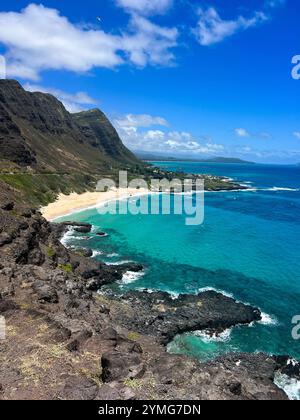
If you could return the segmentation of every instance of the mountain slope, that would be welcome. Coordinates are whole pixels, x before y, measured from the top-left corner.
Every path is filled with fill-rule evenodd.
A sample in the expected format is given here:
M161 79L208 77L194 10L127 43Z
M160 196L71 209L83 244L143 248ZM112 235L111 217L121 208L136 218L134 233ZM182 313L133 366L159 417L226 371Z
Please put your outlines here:
M11 186L17 196L21 193L25 193L34 204L40 203L44 204L54 199L59 192L67 193L71 191L81 192L93 187L100 176L108 176L115 177L120 169L125 169L134 171L145 166L123 144L116 131L104 114L96 109L71 115L64 107L62 103L50 94L26 92L16 80L0 80L0 180Z
M87 140L88 144L100 150L105 155L118 161L136 164L138 159L124 146L119 137L117 132L105 115L105 114L98 109L93 109L88 111L84 111L76 114L72 114L73 119L78 126L80 127L81 131Z
M56 98L48 94L26 92L19 83L13 80L0 80L0 149L1 157L12 161L22 166L34 166L40 170L46 170L50 172L69 172L76 171L97 172L112 166L122 164L139 164L138 160L122 143L116 131L102 112L98 110L94 110L77 114L70 114Z

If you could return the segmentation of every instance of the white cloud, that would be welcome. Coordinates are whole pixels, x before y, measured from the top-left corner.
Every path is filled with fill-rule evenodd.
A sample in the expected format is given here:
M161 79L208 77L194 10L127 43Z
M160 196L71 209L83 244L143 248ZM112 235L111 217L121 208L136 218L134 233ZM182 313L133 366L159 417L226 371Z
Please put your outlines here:
M116 0L117 5L121 7L130 12L134 11L140 14L160 14L166 12L172 5L174 0Z
M107 33L102 30L73 24L57 10L34 4L30 4L20 12L0 12L0 43L6 47L7 72L9 77L20 77L31 80L38 80L41 72L45 70L67 70L78 73L88 72L96 67L114 68L123 64L130 63L143 68L148 65L171 65L174 59L174 54L169 50L177 45L178 32L176 28L166 28L152 23L147 19L133 14L130 18L128 31L117 34Z
M250 134L246 129L242 128L237 128L234 130L236 135L239 137L250 137Z
M300 140L300 131L294 131L293 134L293 136Z
M169 131L155 130L139 130L140 127L149 125L152 121L156 126L157 118L164 124L157 124L160 125L165 125L165 120L160 117L155 117L147 116L147 118L129 118L129 125L125 125L126 119L120 120L115 120L115 124L121 138L126 145L133 150L138 151L161 153L168 153L192 155L203 154L216 154L221 152L225 149L223 145L214 144L211 140L207 140L204 144L199 143L190 132Z
M122 42L123 48L129 58L130 62L139 67L144 67L148 64L153 65L158 65L167 66L173 64L175 58L171 48L177 47L177 39L179 34L177 28L170 28L162 27L153 23L147 19L141 16L133 15L130 22L131 35L123 36Z
M63 91L55 88L49 88L37 85L28 83L24 84L24 89L31 92L37 92L48 93L53 95L61 101L69 112L73 113L75 112L79 112L87 108L90 108L91 105L97 105L97 101L89 96L86 92L79 92L72 94Z
M255 26L267 20L267 16L262 12L256 12L252 17L247 19L242 16L237 17L235 20L223 20L213 6L207 9L200 8L198 12L199 16L198 26L193 30L199 43L204 46L207 46L218 43L240 31L242 31Z
M131 114L129 114L119 119L115 119L115 124L120 127L149 127L157 125L160 126L168 126L168 123L164 118L160 117L154 117L150 115L144 114L137 115Z

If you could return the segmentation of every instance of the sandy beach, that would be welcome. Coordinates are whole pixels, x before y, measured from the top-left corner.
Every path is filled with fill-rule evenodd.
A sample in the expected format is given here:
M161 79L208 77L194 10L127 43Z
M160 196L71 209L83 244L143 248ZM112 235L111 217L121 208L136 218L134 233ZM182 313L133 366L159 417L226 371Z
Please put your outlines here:
M116 200L120 200L136 196L140 196L149 194L149 191L145 189L116 188L105 192L86 192L82 194L72 193L69 195L60 194L56 201L40 209L43 216L49 221L51 221L59 217L65 216L82 210L103 205L108 202Z

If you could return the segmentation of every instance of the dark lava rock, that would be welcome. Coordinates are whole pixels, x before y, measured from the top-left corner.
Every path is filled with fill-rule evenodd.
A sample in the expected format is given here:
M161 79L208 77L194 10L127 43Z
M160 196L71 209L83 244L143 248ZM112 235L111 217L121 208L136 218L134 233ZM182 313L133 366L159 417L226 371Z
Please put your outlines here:
M97 394L99 389L97 384L93 381L85 376L72 376L66 381L61 397L62 399L71 400L94 400Z
M27 218L31 218L33 213L31 209L26 209L22 211L21 216Z
M5 232L4 232L0 234L0 247L4 246L5 245L10 244L13 240L13 239L12 235L9 234Z
M82 278L87 280L93 278L97 277L101 275L101 270L99 269L92 269L94 270L89 270L85 271L81 274Z
M118 347L102 355L101 363L102 369L102 378L103 382L111 382L117 380L123 380L127 378L131 379L136 378L143 376L144 371L144 367L142 363L142 357L141 359L142 349L138 344L125 339L124 339L119 343Z
M89 258L93 256L93 251L91 249L83 248L79 248L81 249L76 249L75 253L84 257Z
M75 227L74 230L75 231L78 233L90 233L91 229L91 227L87 226L81 226L79 227Z
M18 304L17 306L13 301L6 299L0 299L0 313L6 313L4 312L12 311L18 308Z
M242 384L239 382L233 382L229 384L229 389L231 393L238 396L241 395L242 391Z
M25 222L21 222L18 227L20 231L21 230L27 230L29 228L29 224L28 223L24 221Z
M219 392L223 393L225 399L260 400L287 400L287 395L274 384L274 378L278 367L275 358L261 353L251 354L236 353L222 356L212 361L201 365L211 377L210 381L203 386L207 388L205 395L208 395L210 400L214 398L214 392ZM219 391L217 391L216 387L219 387Z
M104 232L97 232L96 235L100 237L104 237L109 236Z
M5 211L11 211L13 210L15 206L14 202L5 202L5 203L1 205L1 209Z
M117 320L128 328L147 334L158 337L162 343L166 344L172 340L176 335L188 332L201 330L211 334L217 334L222 332L226 329L236 325L249 324L252 322L261 320L261 314L259 309L237 302L233 299L216 292L210 291L197 295L180 295L177 299L173 299L168 293L161 292L151 293L146 292L130 291L121 298L128 302L135 310L131 313L122 314Z
M80 233L90 233L92 228L92 225L88 223L79 222L75 222L67 221L68 222L63 222L59 224L62 226L69 227L73 227L75 231L79 232Z
M127 263L116 266L114 266L116 270L122 273L123 274L129 271L134 272L140 272L144 270L144 266L142 264L134 263Z
M96 400L101 401L105 401L122 400L121 395L115 387L112 387L107 384L104 384L99 390L99 391L95 399Z
M300 363L297 361L288 356L274 356L274 358L278 365L278 369L281 373L286 375L290 377L290 378L294 378L298 380L300 380Z
M142 265L134 263L129 263L123 265L115 266L111 266L103 264L97 269L87 270L81 273L81 276L88 281L86 285L87 290L95 291L99 290L102 286L116 282L122 280L123 275L128 271L138 272L143 270L144 268Z
M113 283L122 279L122 275L118 272L114 272L110 272L106 274L99 271L99 275L87 281L86 285L86 289L90 291L98 291L102 286Z
M38 300L43 302L52 303L58 303L58 295L56 290L54 287L47 284L41 281L36 281L33 286L34 290L38 296Z
M67 348L68 350L73 352L75 351L79 351L81 345L88 339L92 336L92 332L88 330L84 330L82 331L81 331L71 338L70 342L68 343Z
M123 380L127 378L135 378L141 374L143 370L143 365L141 364L141 360L138 354L134 353L130 354L122 354L118 352L112 351L113 352L103 354L101 362L102 366L102 378L103 382L111 382L115 380Z

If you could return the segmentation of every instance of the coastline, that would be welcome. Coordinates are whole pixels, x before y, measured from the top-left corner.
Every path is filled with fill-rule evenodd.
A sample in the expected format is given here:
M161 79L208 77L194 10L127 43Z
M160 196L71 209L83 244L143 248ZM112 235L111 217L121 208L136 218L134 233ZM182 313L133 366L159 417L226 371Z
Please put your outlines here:
M133 197L143 196L150 194L149 190L145 189L121 188L115 188L117 189L112 189L106 192L86 192L82 194L72 193L70 195L60 194L55 202L51 203L44 207L40 208L43 217L50 222L58 218L70 215L82 211L104 205L110 202L127 199Z
M124 200L133 197L139 197L152 194L155 194L149 190L145 189L121 188L117 188L104 192L86 192L81 194L73 193L66 195L61 193L54 202L50 203L46 206L40 208L43 217L50 222L51 222L61 217L63 217L86 210L95 208L99 206L104 206L104 205L114 201ZM241 192L256 192L258 189L249 189L251 188L243 190L235 190L237 189L230 190L204 191L204 193L216 193Z

